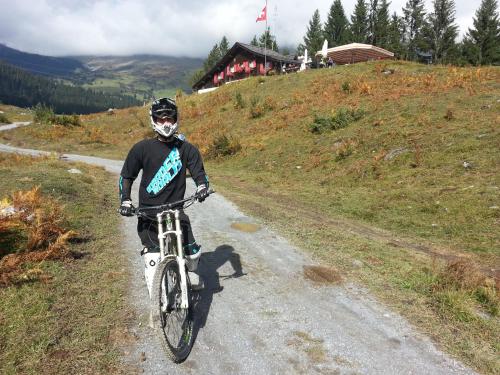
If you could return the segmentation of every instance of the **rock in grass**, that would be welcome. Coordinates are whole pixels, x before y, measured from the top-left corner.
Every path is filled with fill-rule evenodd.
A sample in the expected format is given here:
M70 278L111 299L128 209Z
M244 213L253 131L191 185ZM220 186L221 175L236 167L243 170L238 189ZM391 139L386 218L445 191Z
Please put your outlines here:
M74 174L82 174L82 171L78 170L80 169L73 168L71 169L69 169L68 172Z
M391 150L384 158L385 161L391 160L397 156L404 153L409 152L410 150L406 148L398 148Z

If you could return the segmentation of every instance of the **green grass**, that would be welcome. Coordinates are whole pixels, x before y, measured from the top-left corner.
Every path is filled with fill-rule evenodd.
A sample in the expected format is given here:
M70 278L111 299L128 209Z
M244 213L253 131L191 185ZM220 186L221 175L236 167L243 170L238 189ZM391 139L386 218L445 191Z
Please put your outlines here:
M114 211L116 196L113 178L102 169L79 164L73 165L50 159L33 159L8 155L0 155L0 178L3 182L0 188L0 197L4 197L17 190L28 190L37 185L41 186L43 194L58 199L64 204L69 228L78 231L81 240L71 244L71 250L83 254L82 258L69 261L46 261L30 267L40 267L50 280L28 282L0 289L0 374L10 374L73 373L77 374L100 373L112 373L120 369L120 355L112 334L126 328L127 320L127 310L124 298L126 291L127 275L123 268L127 262L120 250L118 231L118 218ZM84 174L71 174L66 171L72 167L79 168Z
M4 116L11 122L23 121L31 121L32 119L32 115L30 110L8 105L5 105L0 103L0 111L4 112ZM3 122L1 121L0 121L1 124Z

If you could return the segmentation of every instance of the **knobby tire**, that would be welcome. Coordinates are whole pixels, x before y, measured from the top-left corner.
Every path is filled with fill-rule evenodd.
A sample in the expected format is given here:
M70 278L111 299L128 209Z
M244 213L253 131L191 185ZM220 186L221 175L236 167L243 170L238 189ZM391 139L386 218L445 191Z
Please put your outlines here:
M153 285L153 296L152 300L153 324L155 332L159 335L164 351L173 362L178 363L184 361L190 353L193 344L194 310L192 304L191 292L188 284L188 289L189 309L180 309L180 276L178 266L175 258L167 257L159 264L155 274ZM166 302L168 305L167 312L163 312L162 309Z

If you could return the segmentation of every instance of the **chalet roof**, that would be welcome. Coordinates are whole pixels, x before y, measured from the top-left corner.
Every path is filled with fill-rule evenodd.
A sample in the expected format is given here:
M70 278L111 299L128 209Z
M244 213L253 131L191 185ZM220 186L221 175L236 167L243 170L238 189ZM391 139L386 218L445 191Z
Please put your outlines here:
M264 54L266 54L267 61L283 63L292 63L299 64L300 62L289 57L280 54L274 51L260 47L238 42L236 42L220 60L197 82L193 85L193 89L201 88L207 81L211 81L214 74L219 71L223 70L239 53L243 51L264 59Z
M357 43L353 43L345 45L339 46L327 49L327 58L331 57L336 63L341 64L354 63L364 61L381 59L382 58L389 58L394 57L394 53L391 52L379 47L367 44ZM315 56L322 55L322 51L318 51Z

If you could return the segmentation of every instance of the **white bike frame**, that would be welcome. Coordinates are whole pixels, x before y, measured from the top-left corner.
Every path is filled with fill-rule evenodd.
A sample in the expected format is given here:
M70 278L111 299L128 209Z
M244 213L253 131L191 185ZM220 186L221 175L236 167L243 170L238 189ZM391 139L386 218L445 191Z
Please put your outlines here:
M180 220L180 210L175 209L173 210L166 210L157 214L158 226L158 237L160 248L160 263L167 257L174 257L177 262L179 270L181 287L181 308L189 308L188 295L187 277L186 270L186 261L184 257L184 252L182 240L183 238ZM177 249L175 252L170 246L166 246L167 239L170 234L174 234L177 242ZM164 223L166 223L166 228L164 224Z

